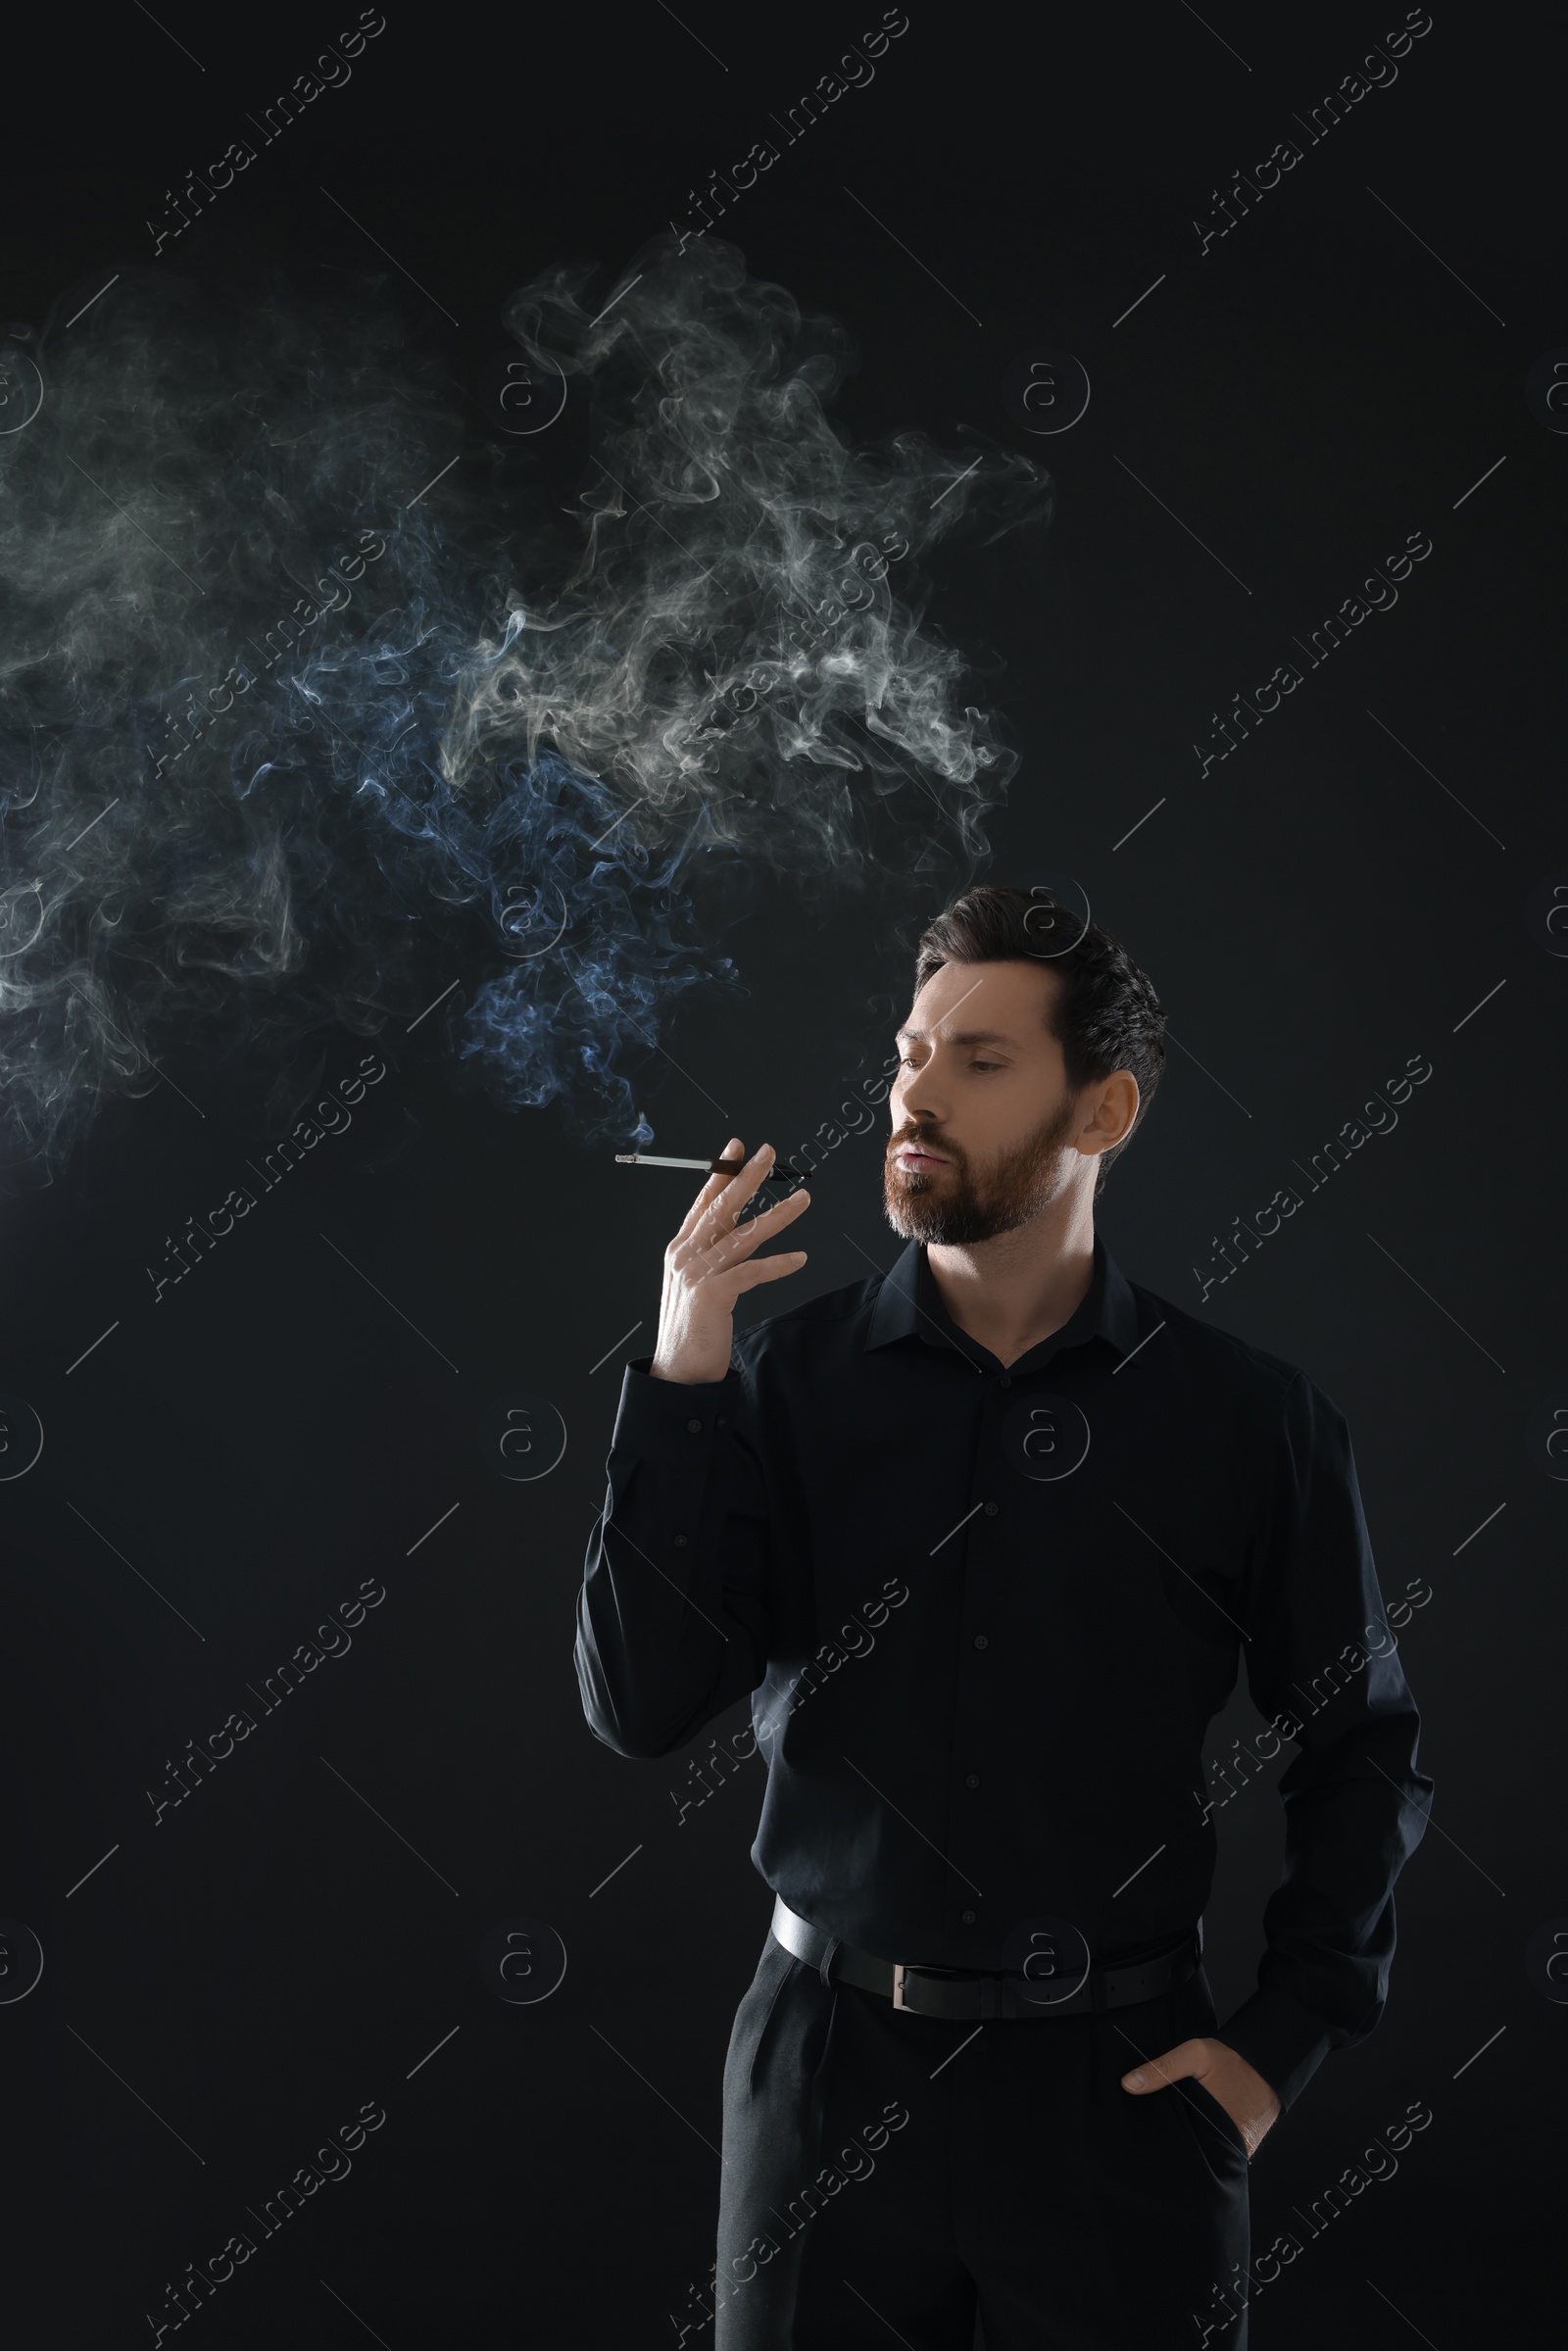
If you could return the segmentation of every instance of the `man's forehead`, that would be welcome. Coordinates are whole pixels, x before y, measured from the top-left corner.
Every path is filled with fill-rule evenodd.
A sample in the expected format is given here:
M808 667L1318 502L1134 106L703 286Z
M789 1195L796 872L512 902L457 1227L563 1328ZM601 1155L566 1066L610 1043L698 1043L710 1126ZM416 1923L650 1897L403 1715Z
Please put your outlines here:
M906 1023L897 1032L898 1039L924 1043L937 1031L944 1042L958 1044L983 1043L1020 1045L1037 1042L1044 1023L1040 975L1046 967L1034 962L1010 961L980 965L946 964L932 974L916 996ZM969 1010L961 1028L955 1026L956 1018L966 1005Z

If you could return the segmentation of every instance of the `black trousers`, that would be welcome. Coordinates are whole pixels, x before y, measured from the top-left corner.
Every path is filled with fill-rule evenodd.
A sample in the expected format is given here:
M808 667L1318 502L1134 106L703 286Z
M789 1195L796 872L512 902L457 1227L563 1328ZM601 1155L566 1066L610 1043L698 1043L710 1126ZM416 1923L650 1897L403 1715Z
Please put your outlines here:
M901 2339L913 2351L972 2351L977 2329L987 2351L1200 2351L1206 2324L1211 2351L1247 2351L1247 2317L1222 2290L1246 2277L1250 2252L1248 2161L1242 2135L1215 2098L1188 2080L1137 2097L1119 2086L1123 2072L1188 2037L1215 2033L1216 2010L1202 1970L1171 1993L1097 2015L995 2022L979 2027L899 2012L878 1995L823 1979L769 1937L736 2017L725 2070L721 2194L714 2290L715 2351L882 2351Z

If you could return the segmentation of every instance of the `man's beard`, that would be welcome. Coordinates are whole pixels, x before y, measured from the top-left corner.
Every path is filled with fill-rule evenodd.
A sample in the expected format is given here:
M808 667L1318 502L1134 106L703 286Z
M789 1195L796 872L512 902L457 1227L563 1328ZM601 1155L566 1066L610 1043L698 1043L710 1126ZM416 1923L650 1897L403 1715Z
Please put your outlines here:
M928 1245L968 1247L1017 1228L1049 1205L1062 1188L1068 1135L1075 1122L1075 1107L1070 1099L1054 1119L976 1176L965 1157L952 1143L910 1126L893 1139L884 1167L884 1210L896 1234ZM942 1171L906 1171L896 1162L893 1151L907 1144L940 1152L950 1163Z

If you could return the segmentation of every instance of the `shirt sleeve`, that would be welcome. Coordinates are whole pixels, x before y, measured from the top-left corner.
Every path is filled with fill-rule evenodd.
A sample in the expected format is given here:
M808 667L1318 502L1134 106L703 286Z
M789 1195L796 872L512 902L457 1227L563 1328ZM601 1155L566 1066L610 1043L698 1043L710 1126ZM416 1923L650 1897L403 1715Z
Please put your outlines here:
M1435 1783L1416 1766L1419 1720L1381 1598L1346 1420L1304 1374L1298 1373L1287 1394L1269 1476L1262 1522L1248 1568L1248 1682L1255 1703L1298 1748L1278 1784L1287 1828L1283 1871L1264 1912L1265 1946L1256 1989L1216 2033L1271 2084L1288 2110L1330 2050L1353 2046L1372 2033L1385 2007L1396 1935L1394 1882L1423 1835Z
M750 1434L750 1412L742 1377L734 1367L716 1384L687 1384L653 1378L647 1356L627 1365L608 1461L606 1501L590 1537L577 1613L575 1663L587 1721L597 1737L622 1755L650 1758L677 1750L737 1698L758 1687L767 1669L767 1504L762 1468Z

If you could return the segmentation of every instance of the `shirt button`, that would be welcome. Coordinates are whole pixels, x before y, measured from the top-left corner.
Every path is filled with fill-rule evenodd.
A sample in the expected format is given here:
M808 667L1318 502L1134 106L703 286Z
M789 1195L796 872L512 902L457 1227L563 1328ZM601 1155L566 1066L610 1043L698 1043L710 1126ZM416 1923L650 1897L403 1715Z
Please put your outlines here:
M696 1434L701 1432L704 1423L699 1419L689 1419L686 1426L689 1433Z
M961 1915L962 1923L967 1926L975 1924L977 1914L972 1910L965 1910Z
M993 1517L998 1514L999 1506L995 1501L988 1501L984 1506L985 1515Z
M974 1637L974 1644L977 1649L985 1649L989 1646L988 1637L982 1635Z
M688 1539L684 1534L677 1534L672 1538L675 1547L687 1546Z
M977 1788L980 1784L978 1774L971 1773L966 1776L965 1785L971 1788Z
M726 1416L716 1414L714 1422L715 1428L724 1428L727 1424Z
M998 1385L1003 1388L1010 1388L1010 1373L1004 1370L999 1376Z

